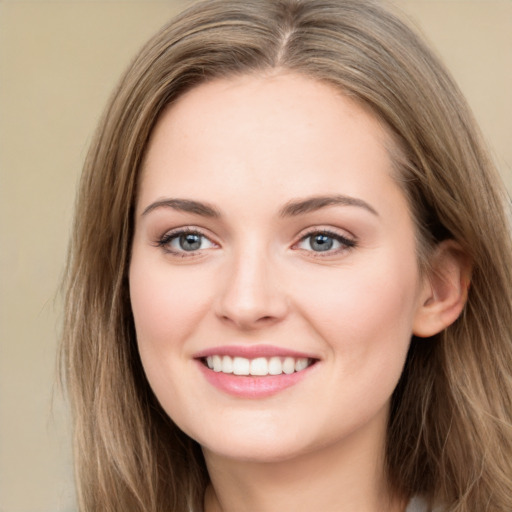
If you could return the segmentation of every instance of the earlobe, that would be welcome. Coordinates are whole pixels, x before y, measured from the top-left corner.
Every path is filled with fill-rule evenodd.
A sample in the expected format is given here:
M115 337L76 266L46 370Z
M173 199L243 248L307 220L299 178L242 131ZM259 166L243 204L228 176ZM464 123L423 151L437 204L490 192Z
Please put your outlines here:
M424 288L415 317L413 327L413 334L419 337L427 337L435 335L449 326L459 317L466 303L469 289L471 274L471 263L469 258L457 242L450 240L445 240L438 245L430 261L430 273L425 277Z

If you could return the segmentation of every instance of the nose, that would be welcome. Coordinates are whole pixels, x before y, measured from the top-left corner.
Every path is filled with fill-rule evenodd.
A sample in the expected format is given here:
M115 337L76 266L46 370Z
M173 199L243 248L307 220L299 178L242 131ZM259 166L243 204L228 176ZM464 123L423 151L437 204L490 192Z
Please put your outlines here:
M282 287L279 272L271 262L260 254L254 252L250 254L242 254L227 268L216 303L216 314L224 322L243 330L253 330L279 323L288 314L288 300Z

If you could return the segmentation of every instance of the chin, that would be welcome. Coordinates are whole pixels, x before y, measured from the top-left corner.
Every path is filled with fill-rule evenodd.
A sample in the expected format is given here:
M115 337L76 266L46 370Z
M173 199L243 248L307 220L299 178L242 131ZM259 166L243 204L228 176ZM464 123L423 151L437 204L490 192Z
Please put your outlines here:
M287 428L276 428L272 426L262 426L257 429L239 425L235 428L221 428L215 431L203 432L189 432L188 435L197 441L201 446L205 454L209 454L224 458L248 462L255 462L266 463L287 461L310 451L312 443L304 436L304 432L294 432Z
M246 442L232 443L228 446L201 446L206 457L209 453L213 456L240 462L251 463L277 463L290 461L307 453L309 451L303 446L301 447L288 445L284 445L274 440L270 444L269 442L252 439L251 442Z

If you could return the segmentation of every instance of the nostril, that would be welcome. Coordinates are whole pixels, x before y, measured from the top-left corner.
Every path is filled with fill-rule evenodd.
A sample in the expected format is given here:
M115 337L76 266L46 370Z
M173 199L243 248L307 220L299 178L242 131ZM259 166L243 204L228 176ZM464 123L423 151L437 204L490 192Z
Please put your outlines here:
M275 320L275 317L274 317L270 315L266 315L259 318L253 318L255 319L250 321L253 322L259 323L263 322L266 323L271 322ZM232 316L226 315L221 315L221 319L227 322L232 322L233 320Z

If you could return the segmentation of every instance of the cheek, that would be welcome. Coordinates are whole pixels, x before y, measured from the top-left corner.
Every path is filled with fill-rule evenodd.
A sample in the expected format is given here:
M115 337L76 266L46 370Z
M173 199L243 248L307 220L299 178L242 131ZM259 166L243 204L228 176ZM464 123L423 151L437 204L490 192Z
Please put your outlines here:
M372 364L376 367L390 363L401 368L412 334L412 328L417 299L418 277L415 262L401 262L381 255L378 261L356 267L348 267L332 272L324 278L305 283L302 289L300 301L303 314L327 342L334 357L339 357L347 372L354 373L364 365Z
M130 297L141 356L154 352L163 357L169 350L174 353L182 349L183 342L190 334L199 320L208 310L208 285L205 279L186 271L170 269L165 263L141 264L139 259L134 256L130 268Z
M144 371L152 389L167 414L178 421L188 409L187 405L193 397L189 387L182 385L186 380L191 363L190 356L190 348L186 343L203 315L208 312L205 282L199 289L199 277L192 278L180 269L173 271L164 263L141 258L135 253L132 259L129 276L131 305L134 317L138 349Z
M307 296L308 306L302 309L309 310L309 325L314 325L319 335L326 343L332 362L330 380L339 392L327 396L328 406L333 412L333 422L347 422L346 412L351 410L351 417L363 423L388 404L402 372L411 339L416 287L416 273L403 268L388 266L384 273L373 267L362 274L354 269L338 280L325 281L324 286L317 289L317 293Z

